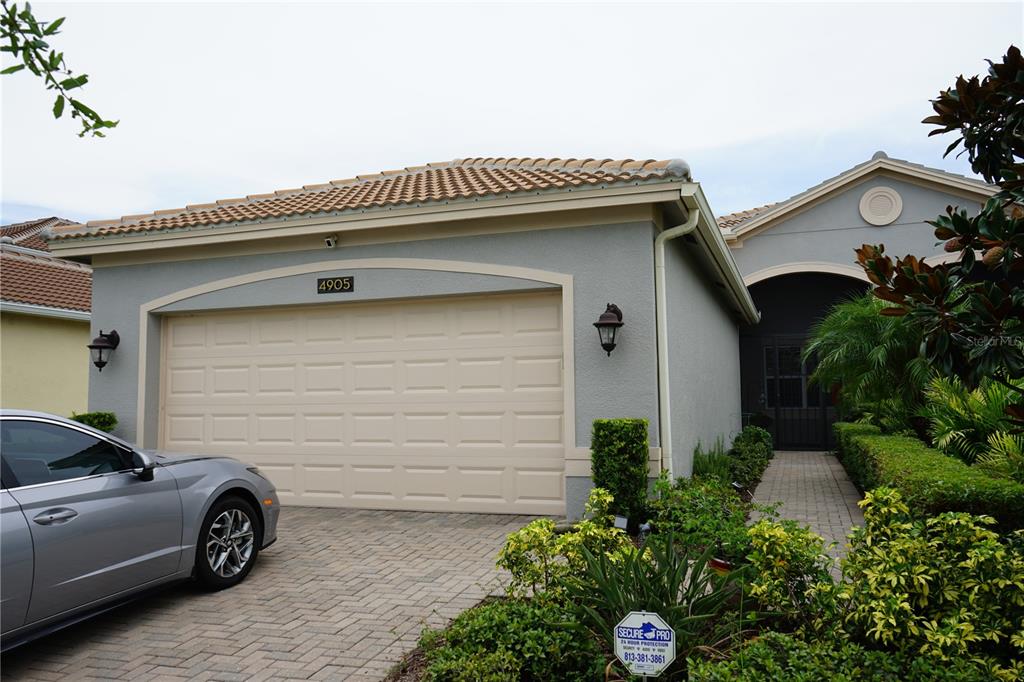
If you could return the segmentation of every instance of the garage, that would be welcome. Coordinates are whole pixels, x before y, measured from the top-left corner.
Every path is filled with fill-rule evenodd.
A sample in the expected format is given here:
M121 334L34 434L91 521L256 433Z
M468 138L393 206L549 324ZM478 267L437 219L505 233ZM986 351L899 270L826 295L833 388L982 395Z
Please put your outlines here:
M159 446L169 450L231 455L256 465L275 483L284 504L416 510L542 514L564 514L564 465L562 305L559 292L543 292L296 306L163 316Z

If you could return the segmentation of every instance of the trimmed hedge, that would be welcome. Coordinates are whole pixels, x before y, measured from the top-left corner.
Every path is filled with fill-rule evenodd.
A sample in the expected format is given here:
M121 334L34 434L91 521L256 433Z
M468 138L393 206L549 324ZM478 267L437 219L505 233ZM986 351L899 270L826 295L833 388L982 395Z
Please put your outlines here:
M897 489L914 514L930 516L949 511L993 516L1003 531L1024 528L1024 485L1008 479L994 478L911 437L883 435L877 427L861 424L836 423L834 427L839 458L851 479L863 490L870 490L883 485Z
M646 419L619 418L615 419L598 419L593 422L591 442L592 478L595 487L602 488L612 494L614 500L609 511L627 517L634 523L640 521L646 510L649 464L648 423Z
M758 426L745 426L734 439L730 453L732 460L731 471L733 479L748 490L752 490L756 487L774 454L772 437L770 433Z
M114 412L89 412L79 414L73 412L70 419L108 433L112 432L118 424L118 420Z

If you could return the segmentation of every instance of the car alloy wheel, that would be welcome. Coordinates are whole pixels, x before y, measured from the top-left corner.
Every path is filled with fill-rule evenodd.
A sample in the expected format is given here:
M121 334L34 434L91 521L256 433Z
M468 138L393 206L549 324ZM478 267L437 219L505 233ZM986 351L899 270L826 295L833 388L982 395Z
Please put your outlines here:
M246 566L252 557L255 540L252 522L246 512L236 507L224 511L216 518L210 528L206 543L206 554L208 565L213 573L223 578L230 578L239 574Z

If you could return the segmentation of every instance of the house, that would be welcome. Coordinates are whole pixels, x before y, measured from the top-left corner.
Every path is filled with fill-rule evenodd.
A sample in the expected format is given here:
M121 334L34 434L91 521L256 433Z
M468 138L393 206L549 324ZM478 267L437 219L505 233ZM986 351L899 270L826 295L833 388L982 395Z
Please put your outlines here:
M121 341L103 372L91 372L89 409L117 412L120 435L149 447L234 455L261 467L287 504L395 509L579 515L590 485L589 438L594 418L641 417L650 420L650 472L690 473L693 447L735 432L740 426L739 328L757 322L757 311L699 184L681 160L464 159L106 221L54 227L49 240L54 254L92 264L94 289L93 330L117 330ZM623 320L613 351L602 348L593 322L615 304Z
M976 213L996 188L976 180L889 157L880 151L869 160L784 201L720 217L719 225L762 317L760 324L743 326L740 333L742 408L746 419L765 424L774 432L777 448L822 450L832 445L830 424L836 418L829 395L808 380L814 364L800 359L813 322L823 317L834 303L868 289L866 275L856 264L854 250L864 244L885 244L886 252L899 257L908 254L927 257L927 263L941 263L956 255L945 254L934 236L934 227L927 224L952 204Z
M88 402L88 352L91 297L91 269L86 265L60 259L51 254L42 236L45 231L55 226L69 224L68 220L52 217L0 227L0 403L3 407L41 410L67 416L74 412L85 412Z

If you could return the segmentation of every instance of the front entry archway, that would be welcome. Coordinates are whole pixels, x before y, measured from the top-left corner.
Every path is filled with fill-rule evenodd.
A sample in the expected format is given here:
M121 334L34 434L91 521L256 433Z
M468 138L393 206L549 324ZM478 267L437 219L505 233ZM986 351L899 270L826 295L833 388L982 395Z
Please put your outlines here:
M813 359L805 362L801 356L813 325L827 314L834 304L862 293L869 287L866 282L842 275L818 272L782 274L750 285L751 294L762 315L761 323L741 329L740 344L743 422L766 427L773 435L776 448L792 450L821 450L833 447L831 426L836 417L830 396L809 380L814 368Z

